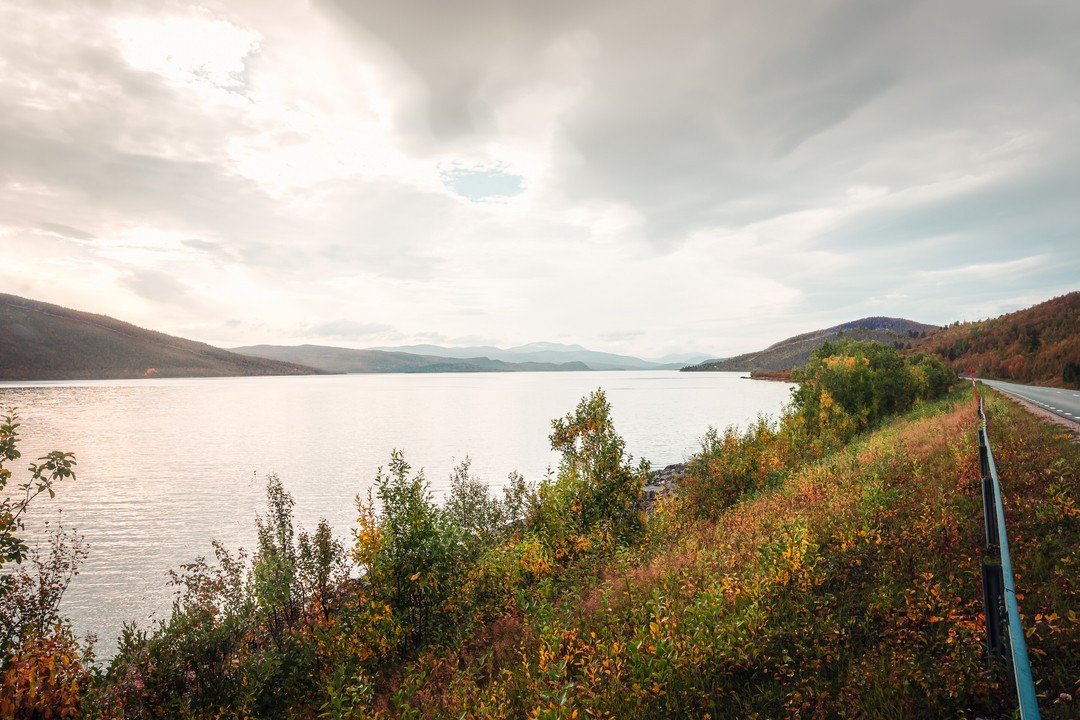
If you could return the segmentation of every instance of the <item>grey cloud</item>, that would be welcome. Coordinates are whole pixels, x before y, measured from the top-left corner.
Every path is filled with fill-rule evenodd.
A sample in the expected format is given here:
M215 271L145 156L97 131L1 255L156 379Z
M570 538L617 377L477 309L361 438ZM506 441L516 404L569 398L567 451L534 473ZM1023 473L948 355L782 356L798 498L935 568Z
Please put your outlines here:
M64 224L44 222L46 223L39 223L39 228L46 231L72 239L87 241L95 239L94 235L85 231Z
M210 253L215 253L221 250L221 244L197 239L186 239L182 241L182 245L194 249Z
M428 0L400 4L366 0L323 0L317 4L328 13L368 37L375 35L425 84L418 95L396 113L405 135L417 145L431 147L427 136L437 141L454 141L464 136L475 136L491 128L492 112L498 103L521 93L521 74L537 76L536 55L546 47L553 36L579 13L575 4L561 0L553 2L502 2L498 0L467 0L451 3Z
M1071 144L1078 122L1054 123L1055 108L1074 115L1080 84L1074 41L1080 26L1077 5L1017 6L1002 2L921 3L811 2L726 3L709 1L592 3L471 1L462 3L325 0L320 7L350 23L363 37L377 36L420 80L418 111L401 120L401 130L421 144L453 144L484 132L495 109L537 86L545 77L546 52L558 43L586 37L584 76L589 89L561 120L560 186L568 199L587 197L623 203L643 213L650 236L662 251L678 245L689 231L705 227L743 224L838 200L852 184L906 187L951 170L944 157L957 142L973 144L967 164L995 146L1011 127L1048 133L1047 144Z

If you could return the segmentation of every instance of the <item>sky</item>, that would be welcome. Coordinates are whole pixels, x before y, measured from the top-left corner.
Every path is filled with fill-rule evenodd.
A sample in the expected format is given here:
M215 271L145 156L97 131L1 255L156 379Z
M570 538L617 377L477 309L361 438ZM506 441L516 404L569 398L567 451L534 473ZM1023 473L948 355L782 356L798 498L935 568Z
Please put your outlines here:
M357 347L419 343L504 346L548 340L646 356L695 351L724 356L758 349L784 337L865 316L885 315L938 324L992 317L1078 288L1080 260L1080 2L969 2L706 2L698 0L429 0L208 0L195 4L170 0L0 0L0 291L109 315L150 328L220 345L316 343Z

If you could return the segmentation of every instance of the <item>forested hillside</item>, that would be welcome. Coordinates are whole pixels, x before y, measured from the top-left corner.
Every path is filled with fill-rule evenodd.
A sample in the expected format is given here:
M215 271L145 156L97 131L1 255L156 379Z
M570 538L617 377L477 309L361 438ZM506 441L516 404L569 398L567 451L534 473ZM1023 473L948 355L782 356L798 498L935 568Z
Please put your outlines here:
M724 359L706 361L683 369L689 371L790 371L805 365L813 352L829 341L848 339L879 342L888 345L898 346L910 343L913 339L938 331L938 327L900 318L868 317L827 328L794 336L776 343L763 350Z
M959 374L973 370L976 375L1024 383L1065 387L1080 387L1080 291L1057 297L1029 308L983 321L954 324L935 334L912 343L916 349L937 354L946 359Z
M153 377L175 377L314 374L316 370L296 364L244 356L205 344L141 328L106 316L77 311L55 305L0 293L0 379L11 380L110 379Z

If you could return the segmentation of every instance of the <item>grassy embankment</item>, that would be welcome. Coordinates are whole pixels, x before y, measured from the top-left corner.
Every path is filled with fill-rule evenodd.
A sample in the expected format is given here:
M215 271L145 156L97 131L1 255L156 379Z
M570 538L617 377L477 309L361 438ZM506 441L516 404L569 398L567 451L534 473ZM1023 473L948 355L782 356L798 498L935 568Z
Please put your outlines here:
M383 696L383 709L391 716L616 717L994 717L1014 702L1006 677L991 677L985 672L979 578L982 533L974 411L969 387L919 409L725 511L717 521L686 525L673 516L654 529L646 555L634 551L606 564L598 576L571 580L531 597L524 608L503 618L458 652L430 650L402 671L396 691ZM1080 451L1061 430L1040 421L992 392L986 405L1001 475L1021 602L1045 718L1075 717L1077 684L1080 677L1080 516L1075 497Z

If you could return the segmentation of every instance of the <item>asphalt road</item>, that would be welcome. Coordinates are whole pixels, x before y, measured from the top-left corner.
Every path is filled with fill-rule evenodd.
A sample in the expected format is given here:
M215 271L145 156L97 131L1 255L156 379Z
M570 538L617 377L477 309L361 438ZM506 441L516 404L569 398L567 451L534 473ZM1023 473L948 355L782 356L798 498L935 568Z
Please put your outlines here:
M1080 424L1080 391L1036 386L1023 385L994 380L980 379L983 383L1005 393L1012 394L1034 403L1048 411L1074 422Z

